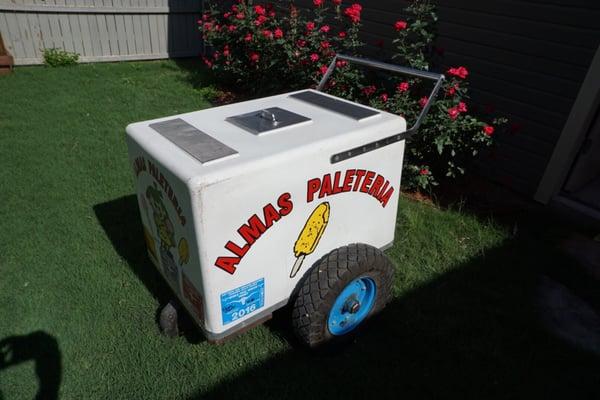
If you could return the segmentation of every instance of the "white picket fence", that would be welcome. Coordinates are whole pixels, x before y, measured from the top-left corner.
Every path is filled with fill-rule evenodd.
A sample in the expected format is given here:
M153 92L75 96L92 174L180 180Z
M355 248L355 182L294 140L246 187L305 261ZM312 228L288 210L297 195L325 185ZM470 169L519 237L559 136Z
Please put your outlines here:
M202 52L202 42L197 23L203 8L203 1L199 0L0 0L0 31L6 46L19 65L38 64L43 61L43 50L47 48L58 48L79 53L81 62L157 59L162 58L195 56Z

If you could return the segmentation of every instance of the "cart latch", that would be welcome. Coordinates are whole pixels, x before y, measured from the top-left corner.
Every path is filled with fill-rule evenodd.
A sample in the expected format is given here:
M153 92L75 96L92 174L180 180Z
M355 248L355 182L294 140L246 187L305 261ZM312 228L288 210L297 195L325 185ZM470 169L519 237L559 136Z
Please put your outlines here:
M227 121L255 135L259 135L279 129L311 122L312 120L309 118L278 107L272 107L264 109L226 118Z

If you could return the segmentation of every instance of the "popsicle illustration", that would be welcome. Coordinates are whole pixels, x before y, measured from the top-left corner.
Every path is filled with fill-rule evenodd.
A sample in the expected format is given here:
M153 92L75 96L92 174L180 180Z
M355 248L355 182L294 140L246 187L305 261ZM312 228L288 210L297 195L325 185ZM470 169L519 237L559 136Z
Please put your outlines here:
M290 273L290 278L293 278L297 274L301 267L305 256L311 254L316 248L323 234L328 223L330 211L330 206L328 202L323 202L316 207L311 214L306 222L295 243L294 248L294 254L297 258Z
M189 247L188 243L186 239L182 237L179 242L178 247L179 257L179 261L180 265L186 264L189 260Z

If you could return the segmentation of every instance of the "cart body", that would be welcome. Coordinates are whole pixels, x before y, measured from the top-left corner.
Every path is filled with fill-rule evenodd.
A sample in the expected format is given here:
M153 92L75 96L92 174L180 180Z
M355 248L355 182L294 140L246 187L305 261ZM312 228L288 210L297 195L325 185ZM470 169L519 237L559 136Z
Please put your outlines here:
M303 90L129 125L126 130L129 155L149 257L209 340L217 341L270 316L273 311L287 304L305 273L322 257L332 250L351 243L363 243L382 249L393 244L405 140L384 140L406 131L406 121L400 116L363 106L312 90Z

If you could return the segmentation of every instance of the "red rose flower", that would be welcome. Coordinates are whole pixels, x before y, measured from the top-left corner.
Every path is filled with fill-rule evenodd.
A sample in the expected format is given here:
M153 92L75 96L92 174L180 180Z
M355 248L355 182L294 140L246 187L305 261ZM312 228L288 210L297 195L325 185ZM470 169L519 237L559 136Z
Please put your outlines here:
M468 71L465 67L461 66L456 68L451 68L447 71L450 75L458 77L462 79L465 79L468 75Z
M425 107L428 101L428 97L424 96L419 100L419 105L423 108Z
M237 5L232 5L231 8L232 11L236 13L238 12L238 8Z
M342 32L339 32L338 36L341 38L345 38L347 35L348 34L344 31L340 31Z
M261 56L257 53L253 52L251 53L250 54L250 59L252 63L255 63L259 61L260 57Z
M223 56L227 57L231 55L230 50L228 45L225 45L222 53L223 55Z
M254 22L255 25L258 26L262 25L263 23L267 21L267 17L263 15L259 15Z
M236 14L235 18L239 20L241 20L245 18L245 14L241 12L240 12Z
M328 33L330 30L330 26L328 25L323 25L320 29L321 32Z
M223 14L224 19L225 18L229 18L232 14L231 12L227 12Z
M343 60L337 60L336 63L336 67L341 68L345 67L347 65L347 61Z
M254 36L250 33L249 33L244 36L244 41L248 42L252 41L253 37Z
M396 31L400 31L406 29L407 27L407 22L405 21L399 20L395 22L394 27Z
M302 39L299 39L297 42L298 47L302 47L301 48L305 47L306 43L306 41Z
M364 87L362 90L363 94L367 96L368 97L374 94L376 90L376 87L373 85L369 85L371 86Z
M274 32L274 37L278 39L279 39L283 37L283 32L280 28L276 28Z
M324 1L325 0L313 0L313 3L315 7L321 7L323 5Z
M333 3L336 5L340 5L342 2L342 0L333 0Z
M313 53L310 55L310 59L313 63L319 60L319 55L315 53Z
M380 95L380 98L382 102L387 102L388 100L388 94L386 93L384 93Z
M233 32L238 28L234 25L229 25L228 28L229 32Z
M450 118L450 119L455 120L459 116L460 112L457 107L453 107L449 109L448 110L448 114Z
M447 94L451 96L453 96L459 88L459 84L457 83L451 87L447 89Z
M356 24L360 22L361 17L361 13L362 7L357 3L353 4L344 10L344 14L350 19L352 23Z
M265 38L269 39L273 38L273 32L269 30L264 30L263 29L262 34Z
M266 11L264 7L260 5L255 5L254 8L254 12L258 15L265 15Z
M306 23L306 28L308 32L309 30L309 32L314 30L315 28L315 23L311 21L310 21Z
M326 49L330 47L330 43L327 41L323 41L320 43L320 47L323 49Z
M495 128L492 126L488 125L484 125L483 130L484 134L490 137L493 135Z
M467 112L467 108L465 103L463 102L459 102L458 106L457 108L459 112Z
M419 174L422 175L429 175L430 173L430 171L426 168L422 168L421 170L420 168Z
M210 60L205 57L203 57L203 61L207 67L211 68L213 64Z
M407 82L402 82L396 86L397 91L401 92L405 92L408 91L409 87L409 83Z
M328 68L328 66L326 65L321 65L319 69L320 73L323 75L327 72Z

